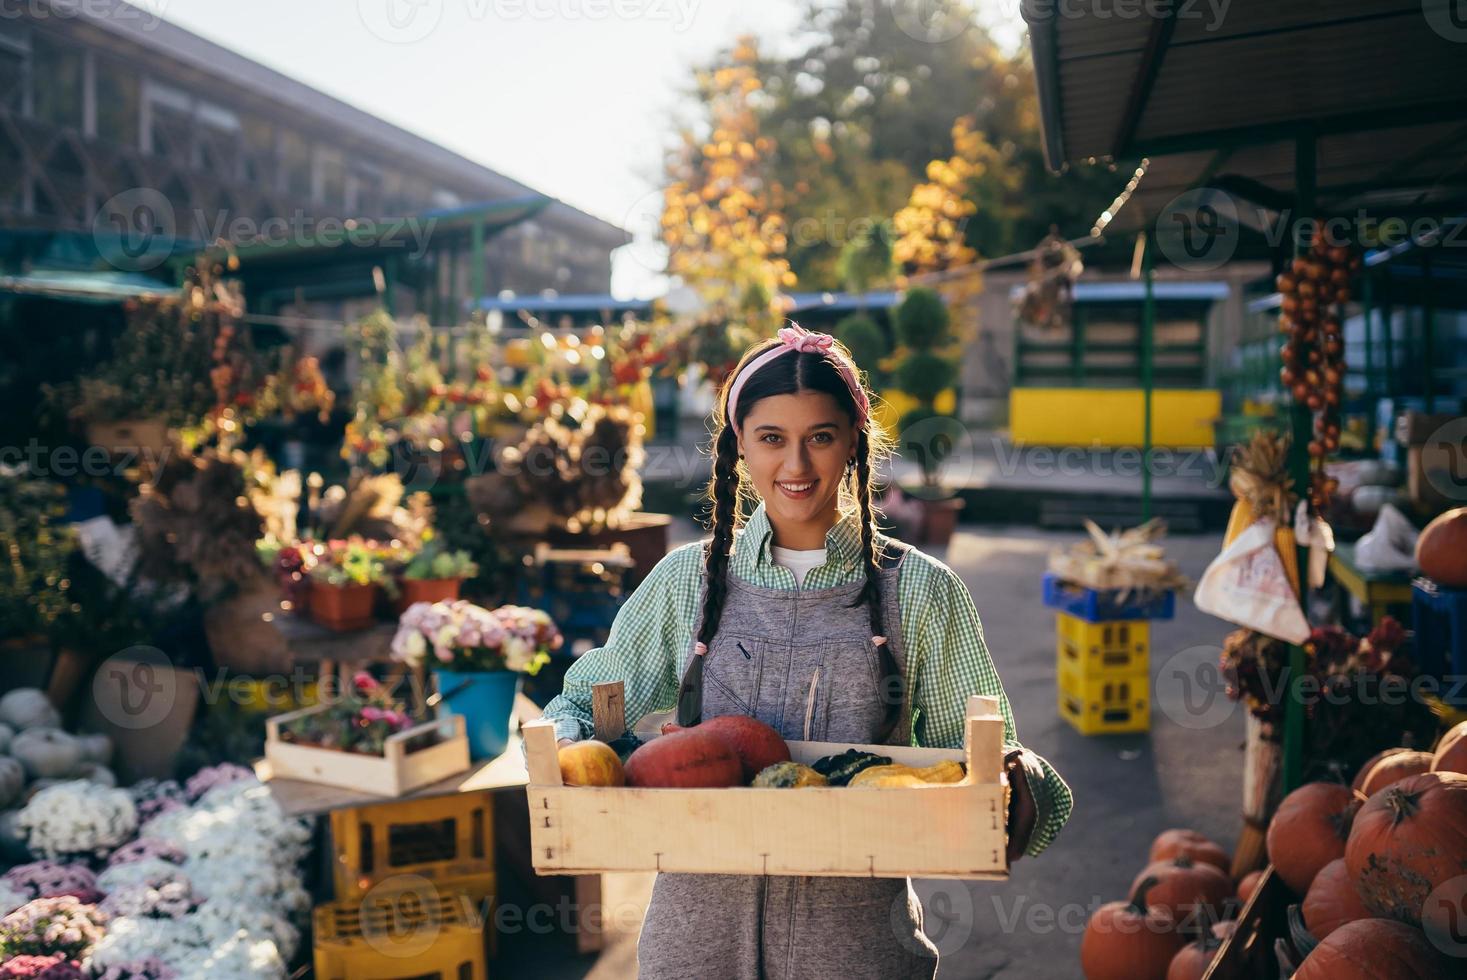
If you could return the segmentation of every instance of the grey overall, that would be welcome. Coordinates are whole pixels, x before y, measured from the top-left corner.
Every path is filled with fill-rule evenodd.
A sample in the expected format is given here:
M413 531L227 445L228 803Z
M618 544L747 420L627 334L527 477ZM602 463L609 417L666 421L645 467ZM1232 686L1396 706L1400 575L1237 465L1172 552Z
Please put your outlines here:
M922 910L908 879L840 877L678 874L661 873L656 878L638 946L640 980L890 980L935 977L938 951L922 932ZM878 656L865 603L849 608L864 582L808 591L763 588L739 579L730 570L725 605L703 667L703 718L745 713L773 726L787 739L854 744L875 742L884 716ZM899 567L909 548L888 540L881 575L884 627L895 662L905 670L898 591ZM888 742L905 745L911 728L910 699L904 696L900 718ZM920 833L920 827L892 827L892 834ZM701 629L701 611L692 636Z

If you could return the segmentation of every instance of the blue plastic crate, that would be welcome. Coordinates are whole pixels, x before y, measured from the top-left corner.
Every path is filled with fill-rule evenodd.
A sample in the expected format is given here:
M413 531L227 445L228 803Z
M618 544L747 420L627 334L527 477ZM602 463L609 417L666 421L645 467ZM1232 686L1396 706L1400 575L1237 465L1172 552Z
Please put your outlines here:
M1451 676L1467 676L1467 590L1444 588L1426 578L1417 578L1413 583L1413 625L1417 665L1422 673L1441 679ZM1467 707L1467 695L1452 696L1457 684L1448 684L1443 687L1443 701L1455 707Z
M1173 618L1175 610L1175 591L1169 590L1140 597L1133 595L1123 602L1120 590L1098 590L1066 584L1052 571L1043 575L1043 599L1044 605L1092 623L1119 620L1153 619L1166 620Z

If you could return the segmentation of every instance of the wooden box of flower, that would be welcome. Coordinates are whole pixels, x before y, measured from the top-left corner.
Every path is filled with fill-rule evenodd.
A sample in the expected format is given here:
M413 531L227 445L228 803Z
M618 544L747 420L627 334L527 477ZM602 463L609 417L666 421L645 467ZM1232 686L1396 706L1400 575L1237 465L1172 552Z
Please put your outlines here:
M311 743L291 734L291 723L330 711L330 705L318 705L268 718L265 751L274 778L286 778L351 789L388 797L397 797L468 770L470 763L468 742L462 716L443 717L410 727L385 738L381 755Z
M912 786L838 786L675 788L564 785L553 722L542 720L524 725L533 865L540 875L628 871L835 876L1006 879L1007 784L1003 773L1003 722L995 699L975 696L968 701L965 750L787 741L791 761L808 765L849 748L888 757L894 764L924 769L946 761L966 762L967 775L959 782ZM625 722L607 730L620 734Z

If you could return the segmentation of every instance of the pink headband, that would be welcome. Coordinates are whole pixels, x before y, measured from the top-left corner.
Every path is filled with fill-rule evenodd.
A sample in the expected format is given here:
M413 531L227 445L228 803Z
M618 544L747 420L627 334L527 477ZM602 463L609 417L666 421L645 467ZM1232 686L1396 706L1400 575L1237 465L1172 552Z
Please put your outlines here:
M730 389L727 401L727 420L734 425L738 397L747 379L771 361L791 351L823 354L844 379L857 406L856 428L860 429L865 426L870 410L869 399L851 367L841 359L830 352L835 339L829 334L808 331L796 324L778 330L778 337L781 343L755 358L736 378Z

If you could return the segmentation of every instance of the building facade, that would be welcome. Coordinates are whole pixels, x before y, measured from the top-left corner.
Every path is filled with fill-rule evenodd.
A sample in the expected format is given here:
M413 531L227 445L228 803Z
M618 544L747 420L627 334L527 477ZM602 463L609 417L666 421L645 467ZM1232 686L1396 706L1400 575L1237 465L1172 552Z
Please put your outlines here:
M610 252L630 240L624 231L201 37L119 0L80 4L37 1L0 10L0 230L9 242L0 255L8 273L44 265L87 264L87 240L112 233L154 232L177 239L179 251L223 238L238 244L279 237L292 247L319 245L321 230L358 226L403 230L384 219L459 212L508 200L540 201L516 217L477 228L460 222L461 240L418 249L411 289L399 290L396 313L427 312L435 322L459 320L479 294L606 293L610 283ZM343 293L272 302L272 311L314 315L346 314L362 300ZM404 249L429 244L404 237Z

